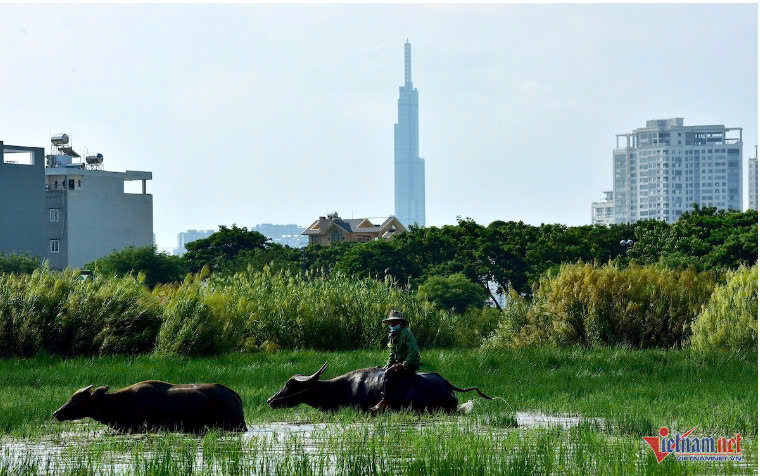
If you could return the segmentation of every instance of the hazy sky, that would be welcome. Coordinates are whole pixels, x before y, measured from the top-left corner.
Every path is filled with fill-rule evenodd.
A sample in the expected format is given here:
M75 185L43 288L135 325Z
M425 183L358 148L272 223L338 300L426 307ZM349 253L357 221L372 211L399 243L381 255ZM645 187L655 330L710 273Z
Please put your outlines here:
M746 202L746 161L757 142L757 5L681 5L297 6L236 5L108 6L82 5L0 6L0 140L13 144L49 147L49 133L69 132L76 150L103 153L107 170L153 170L148 189L154 195L154 227L160 248L174 248L178 231L236 223L243 227L265 222L307 224L327 211L337 210L344 218L393 214L393 134L399 86L403 83L403 42L409 37L413 51L413 77L420 99L420 152L426 163L428 225L454 223L458 214L485 224L497 219L582 224L590 222L590 203L612 187L612 151L616 133L630 132L652 118L685 117L685 124L721 124L744 128L745 206Z

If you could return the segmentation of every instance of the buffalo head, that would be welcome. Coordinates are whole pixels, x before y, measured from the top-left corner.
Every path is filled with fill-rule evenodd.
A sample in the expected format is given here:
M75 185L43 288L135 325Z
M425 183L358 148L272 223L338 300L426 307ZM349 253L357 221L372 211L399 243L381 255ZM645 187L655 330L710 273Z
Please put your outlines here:
M316 372L309 376L298 375L291 377L279 391L267 400L268 405L272 408L288 408L293 407L305 402L305 398L310 390L315 386L323 372L327 369L328 364L327 362Z
M94 413L96 405L101 397L110 388L106 386L98 388L92 391L93 384L75 392L66 403L53 413L54 418L59 421L75 420L92 416Z

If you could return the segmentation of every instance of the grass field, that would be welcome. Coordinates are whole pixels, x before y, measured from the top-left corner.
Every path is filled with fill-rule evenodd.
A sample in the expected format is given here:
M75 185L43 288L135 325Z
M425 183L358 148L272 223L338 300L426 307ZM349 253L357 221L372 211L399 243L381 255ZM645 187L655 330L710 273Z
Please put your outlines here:
M304 406L286 410L270 410L265 402L292 374L312 374L326 360L330 365L323 378L330 378L353 369L382 364L386 355L382 351L257 353L188 360L151 356L128 358L0 360L0 474L127 472L137 474L185 474L194 473L247 474L324 474L537 474L610 474L757 473L757 374L756 355L726 354L696 354L686 351L634 351L626 349L564 350L545 349L516 351L423 350L423 370L438 372L458 386L479 386L484 392L507 400L484 401L470 394L460 395L460 400L477 399L471 415L431 416L395 414L372 418L349 409L328 415ZM161 379L176 383L219 382L237 390L243 398L249 433L237 436L209 434L204 437L169 434L141 436L118 436L94 423L55 423L50 416L76 389L92 384L115 389L146 379ZM743 435L744 464L679 462L669 457L659 465L640 436L654 436L661 425L682 432L696 426L695 435L710 436ZM516 413L580 416L580 424L569 427L515 427Z

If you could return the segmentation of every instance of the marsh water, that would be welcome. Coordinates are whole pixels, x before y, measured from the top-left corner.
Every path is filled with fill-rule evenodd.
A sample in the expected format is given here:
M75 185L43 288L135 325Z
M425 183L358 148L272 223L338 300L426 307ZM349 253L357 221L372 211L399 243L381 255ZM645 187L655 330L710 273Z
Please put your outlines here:
M115 474L134 471L135 460L148 461L161 456L162 449L156 443L167 436L159 434L143 434L127 435L115 434L105 427L96 429L90 423L75 423L71 432L52 432L48 435L31 439L4 438L0 440L0 460L6 468L32 467L37 474L66 472L70 468L84 465L99 472ZM323 468L327 474L334 464L339 452L346 452L343 445L333 445L334 441L361 439L374 431L373 426L363 423L307 423L273 422L248 425L248 431L240 435L220 436L211 446L202 438L190 435L172 434L173 443L184 447L186 453L195 449L193 467L206 469L212 473L225 473L224 469L205 460L209 454L217 456L225 452L238 452L239 457L253 459L260 462L261 467L276 465L281 459L298 455L321 459ZM523 429L547 427L569 428L585 421L582 417L566 415L555 416L536 412L516 412L517 428L494 427L489 425L469 425L469 431L485 434L503 433ZM398 426L394 431L423 431L455 425L450 421L433 420L404 424L391 424Z
M648 450L636 436L615 436L604 419L523 411L497 418L464 415L453 418L415 417L408 419L371 419L367 421L315 423L272 422L250 424L246 432L239 434L210 434L203 437L174 433L122 435L89 422L66 424L67 431L61 433L59 425L51 425L49 434L32 438L0 438L0 474L324 474L467 474L506 473L529 474L540 472L563 474L568 471L580 474L597 472L600 466L617 468L613 473L619 474L659 472L667 466L650 467ZM729 466L713 466L706 474L752 474L757 466L756 455L750 461Z

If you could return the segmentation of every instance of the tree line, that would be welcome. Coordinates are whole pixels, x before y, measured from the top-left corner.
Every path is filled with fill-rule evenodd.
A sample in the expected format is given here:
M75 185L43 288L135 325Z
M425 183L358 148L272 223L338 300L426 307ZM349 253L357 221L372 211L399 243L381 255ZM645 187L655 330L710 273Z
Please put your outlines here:
M458 220L458 224L421 228L412 226L409 231L391 239L360 243L339 242L329 248L314 244L303 248L294 248L275 243L259 233L246 228L222 226L211 236L187 244L187 251L181 258L156 251L155 247L130 248L113 253L85 266L95 271L121 275L130 272L144 272L147 286L183 280L187 273L196 273L206 266L216 274L229 274L250 269L327 274L335 273L393 281L412 288L462 301L450 303L455 307L466 307L467 300L488 299L498 306L497 294L511 289L528 296L542 275L558 270L561 264L580 262L618 265L661 263L671 268L718 272L757 263L757 211L737 212L695 207L672 224L654 220L646 220L630 224L569 226L558 224L529 225L521 221L495 221L486 226L467 218ZM629 248L620 245L621 240L634 240L634 245ZM488 287L489 282L496 284L496 292Z

